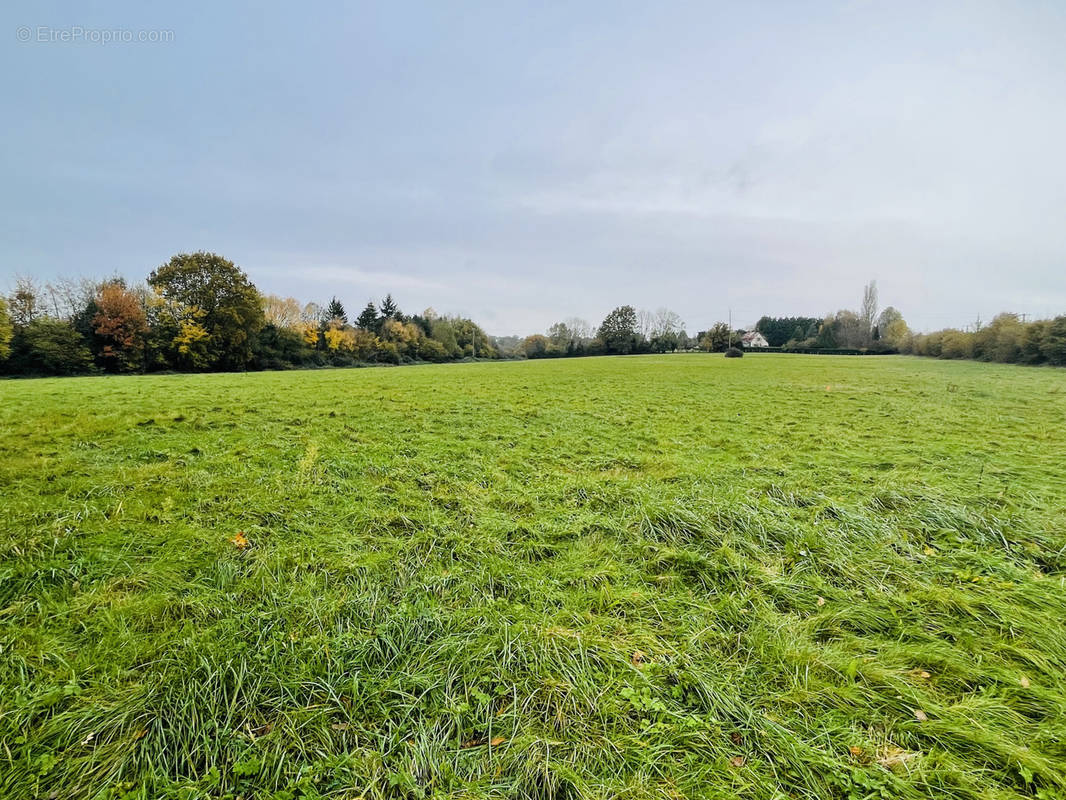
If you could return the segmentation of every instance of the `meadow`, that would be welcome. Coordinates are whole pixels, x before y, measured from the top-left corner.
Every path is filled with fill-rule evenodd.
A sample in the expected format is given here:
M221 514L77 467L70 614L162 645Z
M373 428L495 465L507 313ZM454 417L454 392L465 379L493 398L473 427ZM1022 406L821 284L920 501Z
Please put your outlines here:
M3 798L539 798L812 798L1066 798L1066 371L915 358L688 354L318 371L0 381L0 793Z

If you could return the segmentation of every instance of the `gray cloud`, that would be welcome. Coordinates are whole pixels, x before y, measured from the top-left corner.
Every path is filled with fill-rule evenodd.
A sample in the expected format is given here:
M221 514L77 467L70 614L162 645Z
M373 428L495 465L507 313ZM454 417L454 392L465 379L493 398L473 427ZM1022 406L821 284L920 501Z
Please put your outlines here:
M323 7L314 19L282 8L259 16L253 30L240 10L219 8L210 22L180 8L154 12L137 5L90 10L78 24L174 28L175 43L153 48L4 48L0 61L12 124L1 131L3 273L144 275L176 250L216 249L240 263L263 289L321 301L336 293L353 306L391 290L406 308L473 313L496 333L528 333L571 315L597 320L618 303L673 307L695 331L730 312L743 324L763 314L816 314L856 304L864 282L877 278L884 302L898 306L916 327L959 326L1006 309L1041 315L1065 311L1066 111L1066 11L1055 5L817 3L804 8L612 3L553 9L534 4L486 4L461 16L422 4ZM27 17L66 13L29 6L0 12L13 25Z

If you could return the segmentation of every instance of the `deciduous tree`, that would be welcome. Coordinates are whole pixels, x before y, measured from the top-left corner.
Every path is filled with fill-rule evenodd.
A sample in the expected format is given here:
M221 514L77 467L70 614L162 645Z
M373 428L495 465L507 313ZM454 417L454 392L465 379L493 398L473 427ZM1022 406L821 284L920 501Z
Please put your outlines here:
M303 309L299 301L292 297L283 297L273 294L262 297L265 323L280 329L286 329L297 330L303 320Z
M9 309L14 329L24 328L44 313L41 303L41 291L36 281L28 276L17 276L14 290L9 298Z
M324 309L317 302L308 302L303 308L301 315L301 322L305 324L317 325L323 322L326 318Z
M121 282L115 281L103 285L92 302L95 311L91 319L96 354L101 366L112 371L124 371L136 368L141 364L143 356L143 338L147 330L147 317L140 299Z
M662 336L666 334L679 334L683 331L684 323L679 314L661 306L655 311L652 329L652 336Z
M641 340L648 340L653 333L655 321L655 313L645 309L641 309L636 312L636 319L635 330Z
M861 316L850 310L842 310L837 312L831 323L832 335L835 340L837 347L852 348L860 348L869 343L872 328L868 325L865 317Z
M874 326L877 318L878 306L878 294L876 281L870 281L864 288L860 317L861 321L861 345L847 345L851 346L859 346L867 344L871 341Z
M190 328L187 333L205 346L210 367L221 369L241 369L247 367L252 358L252 346L256 335L264 323L264 315L259 294L245 274L230 261L216 254L202 251L190 254L179 254L150 274L148 283L166 299L200 311L202 315L197 324L207 336L201 336Z
M525 356L531 359L538 358L542 358L547 355L550 341L547 337L539 334L535 334L525 338L522 344L522 350Z
M717 322L707 331L701 333L698 338L698 345L702 350L710 352L725 352L729 345L730 333L729 326L724 322Z
M598 333L599 338L603 341L605 349L610 353L625 354L631 353L636 347L639 340L637 311L630 305L624 305L611 311L601 324Z
M94 300L104 283L123 283L119 277L102 283L90 278L59 278L44 285L41 295L45 300L44 305L50 315L65 321L74 320Z

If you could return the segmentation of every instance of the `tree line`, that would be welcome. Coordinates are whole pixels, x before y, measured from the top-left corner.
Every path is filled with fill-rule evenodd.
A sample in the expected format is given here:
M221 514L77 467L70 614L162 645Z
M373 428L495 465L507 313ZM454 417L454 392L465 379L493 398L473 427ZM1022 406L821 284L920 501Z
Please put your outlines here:
M1008 363L1066 365L1066 316L1029 322L1014 313L999 314L990 324L977 323L969 330L948 329L931 333L913 333L899 310L892 305L880 310L876 280L866 284L858 310L844 309L819 317L797 316L782 317L762 316L753 329L762 334L770 348L788 352L831 353L897 353L946 358L964 358ZM501 347L502 354L533 358L685 351L723 352L743 346L744 328L736 329L721 321L689 337L679 316L664 307L652 312L625 305L614 309L596 329L582 319L573 318L553 324L544 335L538 334L510 341Z
M731 328L726 322L718 321L708 329L689 336L680 315L663 307L655 311L637 310L630 304L613 309L598 327L594 328L582 319L573 318L553 324L544 335L536 334L511 344L509 351L528 358L647 353L702 350L708 352L725 352L731 348L741 348L747 330ZM860 349L872 352L895 352L909 332L900 312L891 306L878 314L876 281L864 288L862 309L858 312L843 310L823 318L805 317L761 317L754 330L765 336L769 347L790 350L828 351L842 349Z
M8 298L0 297L0 373L66 375L93 372L209 371L450 361L466 358L543 358L694 351L725 352L741 346L745 331L720 322L689 337L680 315L664 307L652 312L625 305L613 309L596 328L581 318L569 318L529 337L490 337L470 319L436 314L431 308L411 316L402 312L390 294L377 304L371 300L352 321L336 296L324 306L259 292L243 271L218 254L200 252L177 255L150 273L144 284L130 286L122 279L67 281L43 284L20 277ZM760 317L755 327L771 348L788 352L835 353L896 353L1014 363L1066 365L1066 316L1029 322L1016 314L1000 314L988 324L977 323L968 330L948 329L931 333L913 333L896 307L879 308L876 281L865 285L860 308L814 317Z
M0 299L0 370L8 374L70 375L93 372L214 371L380 363L439 362L469 357L495 358L499 355L486 333L469 319L438 315L431 309L411 316L402 312L390 294L376 306L371 300L351 323L342 303L335 297L324 307L314 303L302 304L294 298L260 294L244 272L227 259L210 252L179 254L150 273L145 284L130 286L122 279L63 281L41 285L29 278L18 278L10 296Z
M663 307L656 311L638 310L631 305L623 305L612 310L598 327L594 328L582 318L571 318L551 325L545 335L534 334L520 341L515 338L504 352L526 358L546 358L593 355L619 355L672 352L691 349L691 341L684 329L684 324L679 315Z
M967 330L949 328L929 333L912 332L897 309L891 306L878 313L877 283L872 282L864 288L862 308L858 311L843 310L820 319L762 317L756 326L771 346L790 351L830 351L841 348L856 349L867 352L888 352L951 359L968 359L993 362L1039 365L1066 366L1066 315L1046 320L1027 321L1017 313L1001 313L986 325L979 320Z
M949 329L911 336L899 352L948 359L970 359L993 362L1066 366L1066 315L1044 320L1026 321L1022 315L1002 312L987 324L977 321L969 330Z

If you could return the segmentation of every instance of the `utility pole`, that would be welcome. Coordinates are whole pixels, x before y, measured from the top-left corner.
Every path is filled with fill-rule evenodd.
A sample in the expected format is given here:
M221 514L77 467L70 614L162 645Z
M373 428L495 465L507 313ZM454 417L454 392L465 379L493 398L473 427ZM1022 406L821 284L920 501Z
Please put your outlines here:
M728 337L728 348L732 348L732 334L731 311L731 307L728 311L728 330L729 328Z

